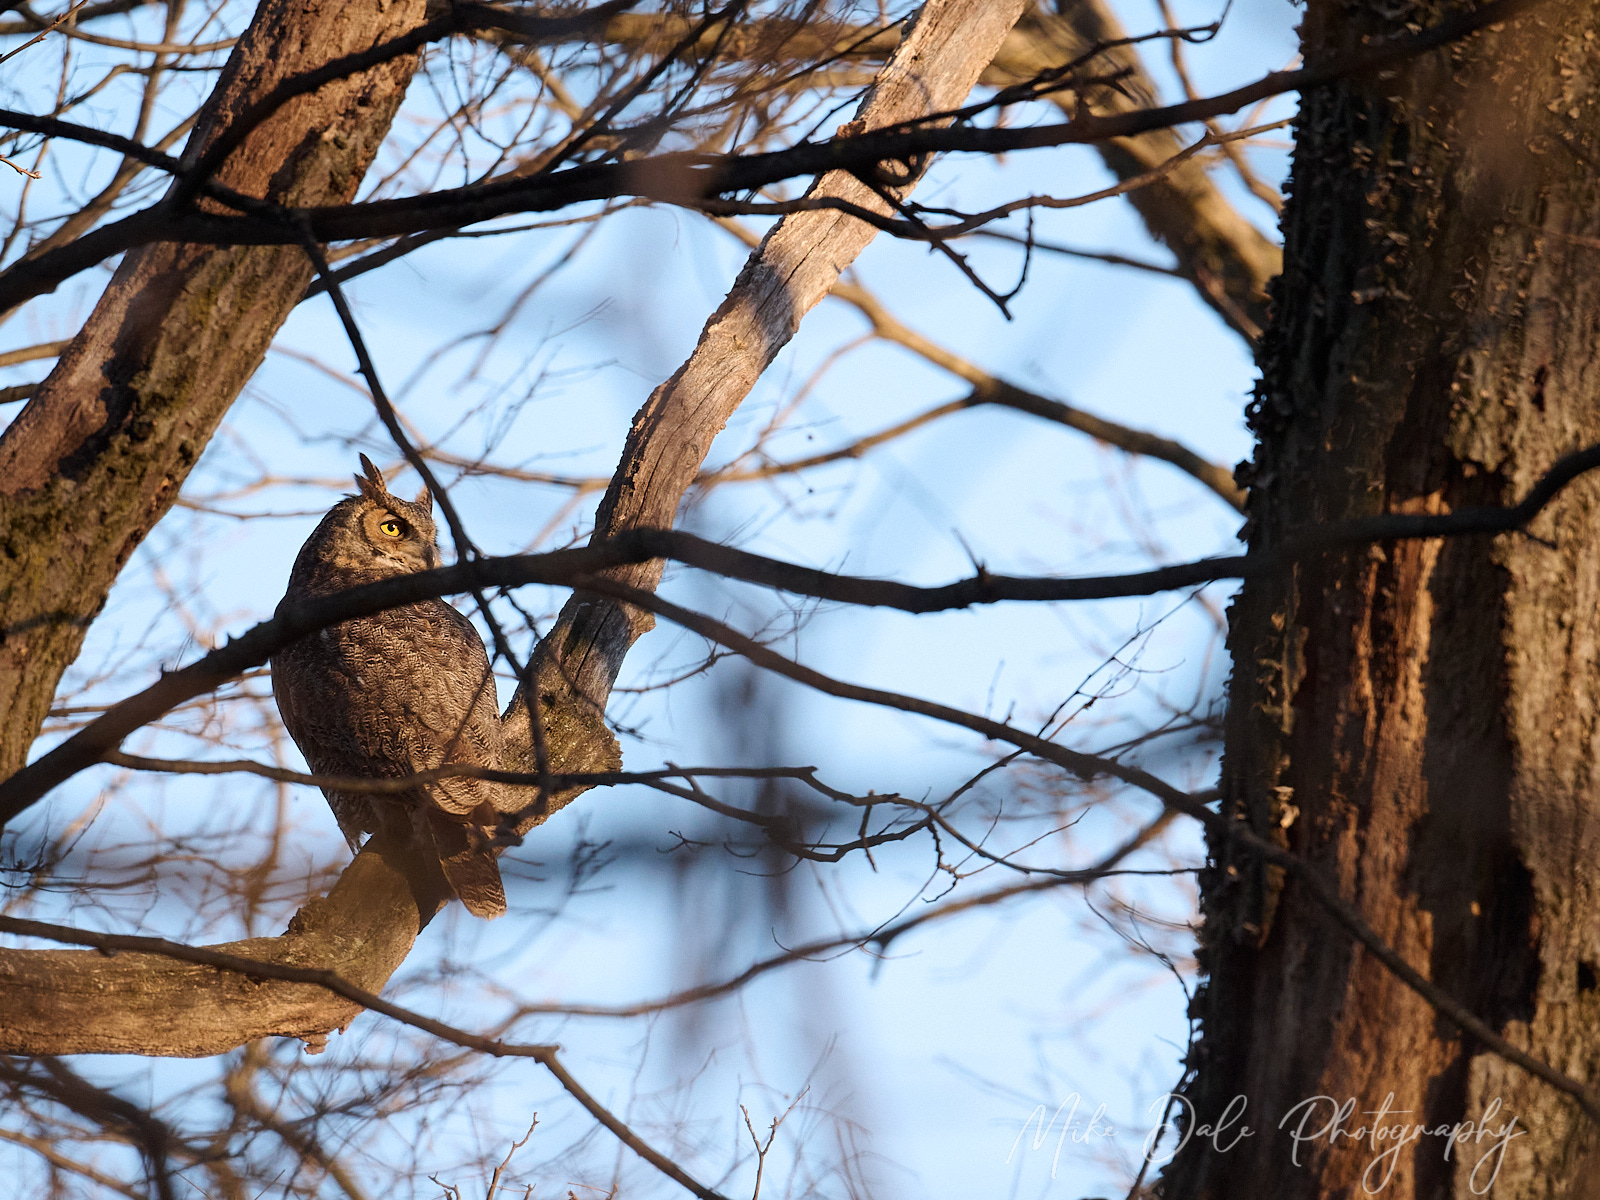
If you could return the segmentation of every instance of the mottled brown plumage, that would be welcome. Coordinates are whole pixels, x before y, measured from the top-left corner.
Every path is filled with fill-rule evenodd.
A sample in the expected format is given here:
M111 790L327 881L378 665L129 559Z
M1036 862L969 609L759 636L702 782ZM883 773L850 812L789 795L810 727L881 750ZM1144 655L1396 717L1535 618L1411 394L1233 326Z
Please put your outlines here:
M273 689L283 720L314 774L394 779L452 763L495 768L501 766L502 735L491 665L481 639L469 621L443 600L433 599L344 622L288 646L271 658ZM397 795L322 789L353 851L363 835L397 821L436 846L444 873L467 908L482 918L505 912L505 899L492 841L498 813L515 809L520 802L510 787L456 776ZM379 471L362 455L365 477L355 477L360 493L333 506L300 550L291 573L286 600L305 599L440 565L430 498L426 490L412 503L389 494Z

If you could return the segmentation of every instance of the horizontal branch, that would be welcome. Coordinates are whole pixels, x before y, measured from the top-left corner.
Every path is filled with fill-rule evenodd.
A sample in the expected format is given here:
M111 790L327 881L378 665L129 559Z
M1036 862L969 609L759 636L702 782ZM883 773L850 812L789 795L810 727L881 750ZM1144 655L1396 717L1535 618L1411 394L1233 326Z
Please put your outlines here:
M158 955L238 973L252 979L269 979L315 985L365 1008L460 1046L496 1057L527 1057L540 1061L559 1050L559 1046L509 1044L461 1030L386 1001L346 980L335 971L247 957L210 947L197 947L153 937L102 933L15 917L0 915L0 932L93 948L109 956L125 951Z
M886 580L840 575L772 559L671 530L636 529L594 546L539 554L486 559L386 580L302 603L282 604L274 617L113 707L77 733L0 784L0 826L8 822L66 779L116 749L129 734L185 701L212 690L307 634L343 621L427 599L483 588L547 584L600 592L599 573L614 567L663 558L738 580L827 601L925 614L1009 601L1056 602L1143 596L1222 580L1258 577L1329 550L1381 542L1504 532L1523 528L1575 478L1600 467L1600 444L1567 455L1552 466L1519 504L1507 507L1472 507L1445 514L1386 514L1338 522L1297 535L1278 546L1123 575L1091 577L1011 577L986 572L950 584L926 587Z
M110 752L103 757L104 763L142 772L205 775L249 774L275 781L340 791L383 795L402 794L446 778L472 778L518 786L560 789L657 783L662 780L712 778L809 780L817 772L815 767L742 768L738 767L673 767L644 771L535 773L493 769L464 763L448 765L393 778L348 777L305 773L248 760L176 760Z
M245 957L211 947L197 947L153 937L102 933L0 915L0 932L88 947L108 956L129 952L190 962L242 975L247 980L269 979L312 985L330 992L357 1005L461 1047L494 1057L530 1058L544 1066L588 1112L642 1158L702 1200L724 1200L719 1193L699 1183L664 1155L653 1149L578 1083L559 1061L557 1045L509 1043L465 1031L394 1004L355 985L331 970Z
M1280 868L1307 888L1313 898L1362 946L1434 1009L1490 1051L1574 1099L1588 1117L1600 1125L1600 1094L1506 1039L1461 1002L1423 975L1366 923L1361 914L1312 863L1257 834L1243 819L1230 818L1206 806L1218 798L1216 791L1189 794L1139 767L1084 754L996 720L915 697L835 680L782 655L711 618L668 602L659 596L602 579L589 586L659 615L748 659L753 664L829 695L929 717L1013 746L1084 779L1102 773L1148 793L1171 810L1199 821L1223 844L1238 847Z
M1022 896L1066 886L1083 886L1112 876L1146 874L1140 871L1118 869L1116 864L1148 843L1171 824L1174 814L1168 809L1094 865L1077 871L1059 871L1046 878L1029 880L950 901L901 920L888 922L869 930L805 943L755 962L736 975L717 982L682 989L660 999L624 1005L574 1004L532 1004L519 1007L519 1014L543 1014L608 1018L632 1018L713 999L735 992L767 972L836 951L872 947L875 954L882 955L896 939L924 925Z
M1150 168L1092 192L1069 197L1031 195L975 213L958 213L907 204L908 217L890 217L838 198L806 196L788 200L704 199L697 205L702 211L719 216L749 215L770 216L829 209L846 213L902 240L925 241L941 247L949 240L970 236L1015 213L1034 209L1067 210L1140 190L1161 181L1194 160L1208 148L1227 146L1291 124L1286 119L1224 133L1205 132L1200 138ZM931 226L919 219L922 212L936 212L958 218L945 225Z
M758 154L720 155L686 152L662 154L630 161L585 164L545 174L499 180L417 196L345 205L286 210L253 202L253 215L229 216L202 212L164 200L58 249L14 264L0 275L0 313L51 290L73 274L136 245L158 241L231 245L300 243L308 228L320 243L388 237L463 226L511 214L550 211L572 205L632 196L696 209L713 197L756 190L790 178L817 176L831 171L868 172L881 163L915 162L931 154L950 152L991 154L1100 142L1226 115L1271 96L1314 88L1351 75L1377 70L1523 14L1545 0L1496 0L1480 9L1456 15L1431 28L1313 66L1271 73L1253 83L1214 97L1162 107L1102 115L1086 114L1064 123L1020 128L933 125L949 116L945 111L899 125Z
M115 151L127 157L175 175L182 171L179 159L129 138L63 120L0 108L0 126L24 132L38 133L50 138L60 138Z
M46 358L56 357L69 343L64 340L38 344L0 353L0 367L10 366Z

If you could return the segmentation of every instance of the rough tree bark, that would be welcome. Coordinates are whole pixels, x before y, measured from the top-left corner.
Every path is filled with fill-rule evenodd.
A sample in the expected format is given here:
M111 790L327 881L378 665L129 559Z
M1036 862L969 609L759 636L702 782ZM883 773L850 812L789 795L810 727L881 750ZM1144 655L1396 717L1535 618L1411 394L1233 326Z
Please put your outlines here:
M0 1052L44 1053L129 1052L182 1056L212 1055L269 1033L316 1038L347 1023L357 1010L349 1001L307 985L250 979L153 955L121 954L109 960L93 951L0 950ZM715 436L804 316L874 236L874 228L834 211L785 217L751 258L685 366L653 394L636 418L618 472L597 516L597 538L641 526L669 527ZM378 992L447 896L429 868L401 848L374 837L327 897L307 905L284 936L216 947L242 957L329 968L367 991ZM542 647L537 669L549 764L555 771L603 770L615 763L614 744L599 718L624 655L649 625L648 616L596 597L575 596ZM869 128L956 106L965 98L1005 36L1025 0L929 0L863 103L857 119ZM534 769L525 698L519 693L506 716L522 766ZM854 177L826 175L813 186L868 204L880 203ZM626 582L652 589L660 578L660 562L620 571ZM577 794L553 796L550 812Z
M299 246L233 248L156 244L128 253L87 322L0 441L0 776L21 766L59 682L116 577L140 541L175 501L185 478L309 281L311 267ZM332 84L290 102L253 132L218 172L218 181L244 194L299 205L350 201L383 139L417 63L414 54ZM423 0L360 0L332 5L306 0L266 0L236 47L192 135L197 149L214 141L241 111L284 79L403 34L423 21Z
M1246 584L1231 614L1233 677L1222 788L1225 806L1315 863L1413 965L1517 1044L1581 1080L1600 1073L1600 817L1595 786L1600 774L1600 491L1583 481L1538 519L1531 535L1418 543L1326 556L1285 577ZM1250 420L1260 441L1248 474L1252 547L1270 547L1313 523L1380 512L1434 512L1513 501L1560 454L1600 439L1600 110L1600 4L1550 5L1397 68L1317 90L1303 99L1285 227L1285 263ZM1393 1096L1385 1123L1518 1122L1493 1187L1496 1197L1589 1195L1597 1185L1596 1132L1564 1097L1472 1045L1347 938L1303 890L1217 844L1204 884L1203 964L1210 975L1193 1008L1201 1028L1185 1090L1196 1123L1213 1122L1241 1095L1251 1135L1223 1154L1209 1138L1191 1140L1161 1183L1166 1197L1345 1197L1382 1182L1392 1143L1309 1141L1294 1165L1284 1116L1310 1097L1354 1098L1348 1133ZM1384 1195L1399 1199L1480 1194L1494 1167L1493 1137L1446 1151L1446 1138L1427 1135L1396 1151ZM1308 64L1438 17L1438 6L1311 0L1302 30ZM1327 1103L1302 1128L1316 1134L1333 1115Z
M129 555L176 499L182 482L310 280L310 265L299 247L214 247L156 244L128 254L83 328L0 442L0 775L21 767L60 680ZM218 1000L211 1014L179 1001L181 971L164 980L103 973L82 954L45 959L11 951L0 965L10 1028L5 1049L51 1053L80 1049L97 1003L139 985L147 1001L126 1014L103 1009L97 1044L129 1051L168 1038L180 1053L198 1053L225 1028L249 1034L240 1000L260 986L200 971ZM348 202L378 150L417 63L410 55L292 100L253 132L218 171L219 181L243 194L300 204ZM358 0L334 6L307 0L266 0L236 47L193 135L197 150L220 136L234 118L282 80L403 34L423 21L422 0ZM382 936L397 923L391 909L435 912L443 897L410 893L402 847L377 847L320 908L305 912L295 962L321 962L378 985L400 964L413 939ZM280 1023L284 1033L314 1033L332 1026L302 1017L305 997L327 995L303 986ZM339 901L374 894L380 898L360 907ZM175 1013L188 1019L187 1031L169 1029ZM234 948L248 956L260 947L243 942Z
M700 471L711 444L757 380L793 336L805 314L821 301L877 232L873 226L834 210L790 214L777 223L753 252L723 303L707 322L695 350L674 375L656 389L635 416L620 463L599 506L593 538L596 542L634 528L670 528L683 496ZM1025 0L929 0L903 35L850 126L855 133L959 107L996 54L1023 9ZM541 712L600 712L630 647L653 626L653 616L606 598L580 593L570 599L541 649L536 670ZM816 180L807 194L836 196L888 216L894 211L865 182L845 172L832 172ZM520 689L505 715L515 750L529 758L527 697ZM656 560L611 573L628 586L654 591L665 564ZM903 198L915 187L925 165L893 164L903 176L889 191Z

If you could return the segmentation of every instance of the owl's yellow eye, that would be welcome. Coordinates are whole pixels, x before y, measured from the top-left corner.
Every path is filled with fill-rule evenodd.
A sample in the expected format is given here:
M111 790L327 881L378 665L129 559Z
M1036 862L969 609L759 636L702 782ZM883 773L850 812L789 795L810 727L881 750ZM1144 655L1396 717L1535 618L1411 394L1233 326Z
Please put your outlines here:
M400 537L402 532L401 525L395 520L391 519L380 523L379 528L381 532L390 537L395 538Z

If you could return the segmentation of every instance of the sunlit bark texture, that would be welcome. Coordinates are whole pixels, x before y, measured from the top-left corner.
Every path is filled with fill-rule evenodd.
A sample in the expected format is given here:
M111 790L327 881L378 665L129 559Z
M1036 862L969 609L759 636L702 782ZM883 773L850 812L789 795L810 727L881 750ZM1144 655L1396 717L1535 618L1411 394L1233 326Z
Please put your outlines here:
M0 442L0 776L20 767L61 677L124 562L158 519L172 506L189 471L309 281L311 268L301 247L221 247L156 244L128 253L89 319ZM388 129L417 62L413 54L337 81L287 103L253 132L219 170L217 180L241 193L300 206L351 200ZM202 148L220 135L239 114L285 79L404 34L423 21L423 0L358 0L332 5L303 0L265 0L241 39L199 121L193 143Z
M1324 556L1287 577L1248 584L1232 613L1233 673L1223 803L1314 862L1409 961L1519 1045L1585 1081L1600 1075L1600 926L1596 692L1600 684L1600 492L1582 481L1522 535L1416 543ZM1250 418L1260 443L1249 473L1252 546L1269 547L1313 524L1373 512L1434 512L1516 499L1562 453L1600 439L1600 106L1600 5L1553 4L1397 68L1318 89L1303 99L1285 227L1285 265ZM1498 1197L1575 1195L1594 1185L1596 1132L1567 1100L1470 1044L1344 935L1301 889L1217 844L1205 889L1204 963L1211 977L1194 1010L1202 1025L1187 1092L1203 1122L1243 1094L1254 1134L1226 1154L1197 1139L1167 1174L1164 1193L1176 1197L1356 1195L1381 1146L1306 1142L1295 1167L1281 1119L1296 1103L1319 1095L1355 1100L1352 1129L1393 1092L1390 1120L1450 1125L1501 1107L1491 1123L1518 1122L1493 1192ZM1434 7L1312 1L1303 26L1305 57L1312 64L1438 18ZM1424 1137L1396 1153L1386 1197L1464 1196L1485 1183L1492 1163L1470 1176L1494 1139L1447 1148L1444 1137Z
M0 1016L0 1051L36 1053L128 1052L193 1056L216 1054L270 1033L310 1040L351 1020L355 1005L305 984L247 979L153 955L123 954L108 964L94 952L0 950L8 1004ZM597 519L597 537L643 526L670 526L717 433L809 311L877 232L855 217L827 210L788 216L774 227L710 322L694 355L641 409ZM217 251L159 247L147 252L211 264L196 277L233 280L257 270L286 273L290 288L253 276L252 292L235 295L221 286L230 306L220 315L236 321L252 296L270 295L273 306L235 335L243 347L222 356L228 326L197 333L194 299L181 276L154 291L166 308L144 309L137 279L118 278L126 296L108 317L113 332L98 333L99 311L76 345L100 346L101 357L69 351L52 379L98 378L121 323L139 324L151 346L209 344L231 372L231 391L209 388L195 416L155 392L167 452L137 459L164 502L144 522L125 519L123 558L172 498L194 456L178 442L203 416L209 433L310 278L298 248ZM447 897L434 867L380 836L368 842L331 894L304 908L283 937L234 943L218 948L246 958L329 968L358 986L378 992ZM542 746L556 772L615 767L615 744L599 717L626 652L650 624L645 614L581 593L570 602L540 655ZM1024 0L929 0L882 71L857 116L865 129L947 109L963 101L1015 21ZM31 503L36 494L74 496L70 465L61 454L35 459L13 451L21 468L62 476L11 503ZM510 709L511 762L532 768L538 763L521 692ZM881 205L865 184L837 172L817 180L812 190ZM626 582L653 590L663 566L659 561L615 572ZM100 435L86 417L79 441L95 436L116 452L156 436ZM81 628L67 622L51 644L68 661L81 640ZM60 498L40 509L69 524L80 510ZM136 501L145 493L121 484L114 464L101 468ZM43 407L34 423L54 429L56 407ZM85 623L100 602L94 597L77 610ZM547 813L579 793L553 796ZM62 404L48 386L39 395L53 406ZM131 419L97 410L98 422ZM38 720L17 736L23 749Z

